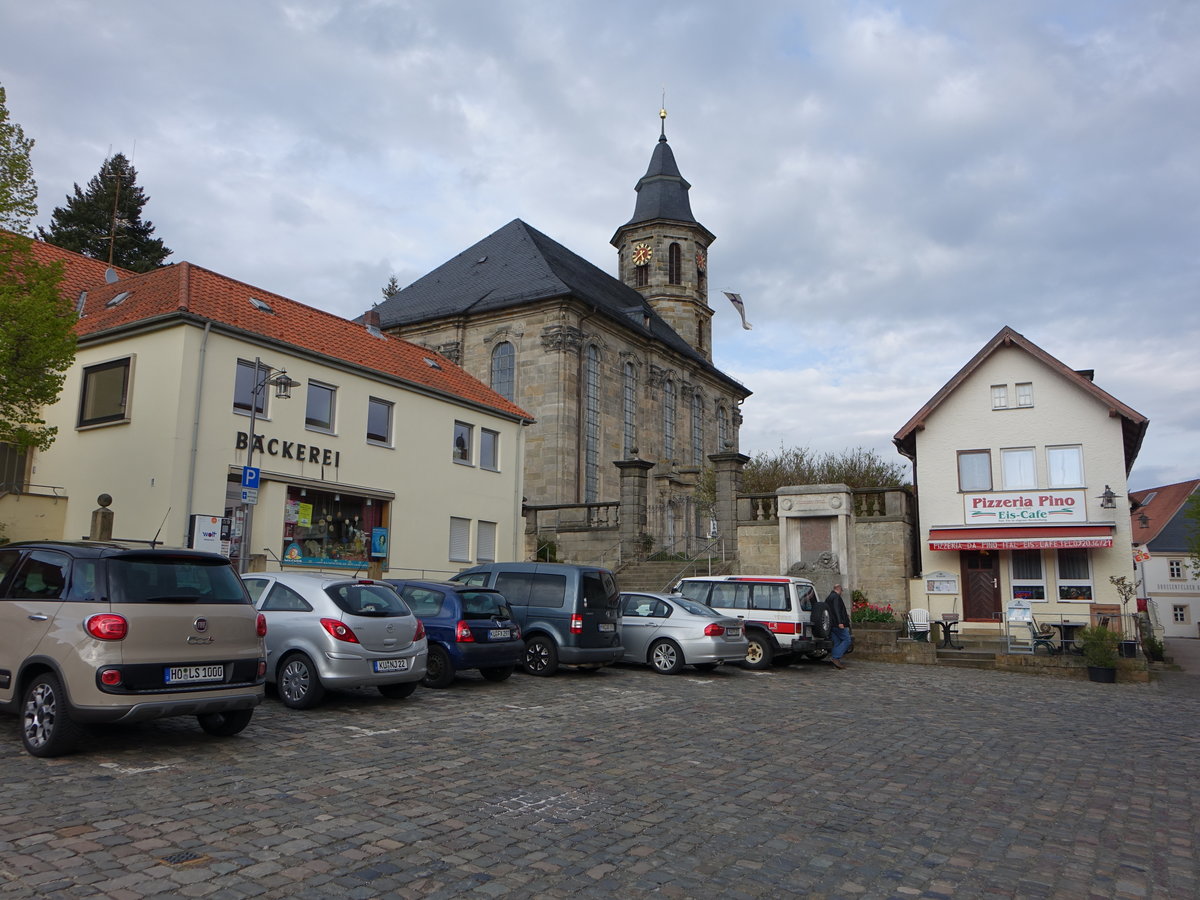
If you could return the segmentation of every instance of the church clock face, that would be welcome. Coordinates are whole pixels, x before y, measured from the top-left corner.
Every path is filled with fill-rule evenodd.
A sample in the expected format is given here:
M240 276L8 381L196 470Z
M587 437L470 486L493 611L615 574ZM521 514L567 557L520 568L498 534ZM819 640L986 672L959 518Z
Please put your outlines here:
M635 265L639 266L646 265L650 260L652 256L652 249L647 243L640 243L633 248L632 259Z
M702 249L697 249L695 258L698 271L706 271L706 252Z

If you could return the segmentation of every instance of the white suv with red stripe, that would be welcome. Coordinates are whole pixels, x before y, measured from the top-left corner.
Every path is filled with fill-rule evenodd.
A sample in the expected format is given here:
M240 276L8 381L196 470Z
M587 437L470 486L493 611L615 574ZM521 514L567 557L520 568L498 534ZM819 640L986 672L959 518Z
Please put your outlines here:
M829 614L823 602L818 600L813 584L806 579L783 576L728 575L684 578L673 590L693 600L701 602L726 615L743 619L749 646L743 666L753 669L765 669L776 663L785 664L803 656L823 658L831 649Z

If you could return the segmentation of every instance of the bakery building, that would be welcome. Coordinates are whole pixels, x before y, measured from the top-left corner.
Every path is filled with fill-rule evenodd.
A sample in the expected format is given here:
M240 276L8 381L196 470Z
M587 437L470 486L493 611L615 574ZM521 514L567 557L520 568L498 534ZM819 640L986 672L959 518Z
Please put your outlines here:
M913 461L919 513L919 577L911 582L909 608L927 609L935 620L947 613L961 617L964 633L1002 630L1008 621L1031 616L1039 621L1087 623L1124 613L1110 576L1133 576L1127 479L1144 437L1149 420L1096 385L1091 370L1073 370L1012 329L1005 326L905 424L893 439L900 452Z
M380 331L372 320L358 324L183 261L142 275L122 274L90 284L78 294L78 352L58 401L45 416L59 431L52 447L27 459L23 502L43 506L41 517L25 509L10 539L87 536L99 494L111 495L115 538L219 549L251 569L284 566L380 571L403 576L444 577L472 563L521 557L522 455L527 413L441 355ZM95 262L40 244L38 251L84 269Z

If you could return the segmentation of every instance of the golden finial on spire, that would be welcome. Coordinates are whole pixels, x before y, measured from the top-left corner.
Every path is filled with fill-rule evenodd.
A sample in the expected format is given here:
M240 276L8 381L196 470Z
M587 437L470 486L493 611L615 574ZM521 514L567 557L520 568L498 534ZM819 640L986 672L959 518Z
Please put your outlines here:
M662 93L662 105L659 113L662 125L660 136L660 141L665 141L665 120L667 116L667 111L665 107L665 86Z

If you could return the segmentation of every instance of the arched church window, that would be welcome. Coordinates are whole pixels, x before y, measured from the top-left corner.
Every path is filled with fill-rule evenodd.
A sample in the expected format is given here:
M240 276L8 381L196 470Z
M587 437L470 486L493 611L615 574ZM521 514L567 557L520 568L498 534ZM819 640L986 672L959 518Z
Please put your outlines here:
M727 409L723 403L718 405L717 411L718 441L717 452L722 453L726 452L726 445L728 441L728 420Z
M624 411L624 452L625 456L631 456L637 444L636 436L637 377L635 368L632 362L626 362L624 369L624 383L623 387Z
M649 283L649 276L650 268L648 264L646 265L637 266L635 270L636 274L636 287L646 287Z
M584 384L584 487L585 491L584 502L597 502L598 498L599 453L600 439L599 380L600 356L598 348L592 345L588 347L585 361Z
M703 404L699 389L692 392L691 402L692 438L692 464L700 467L704 463L703 440Z
M677 395L676 386L673 380L668 379L664 381L663 392L663 436L664 456L668 461L675 457L675 424Z
M510 342L505 341L497 344L493 349L491 357L491 388L510 401L515 399L515 349Z
M668 254L668 280L670 284L677 285L682 283L681 249L679 243L673 243L669 245Z

